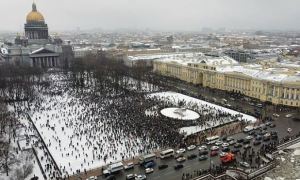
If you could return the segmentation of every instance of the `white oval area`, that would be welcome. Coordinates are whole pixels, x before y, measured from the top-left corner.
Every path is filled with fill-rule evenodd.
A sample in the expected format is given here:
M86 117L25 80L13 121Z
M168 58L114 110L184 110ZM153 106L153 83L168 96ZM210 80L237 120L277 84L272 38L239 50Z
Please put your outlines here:
M171 107L172 108L167 108L163 109L160 111L162 115L163 115L170 118L182 120L195 120L199 118L200 116L197 112L187 109L183 108L179 108Z

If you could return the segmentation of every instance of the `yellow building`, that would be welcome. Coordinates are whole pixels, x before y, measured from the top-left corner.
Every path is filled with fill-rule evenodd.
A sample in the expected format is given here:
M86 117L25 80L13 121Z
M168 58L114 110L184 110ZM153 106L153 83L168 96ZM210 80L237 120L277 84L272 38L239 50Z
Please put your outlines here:
M278 104L296 107L300 107L300 66L295 64L294 66L289 65L287 69L283 64L278 65L274 64L273 67L266 67L262 65L254 64L239 64L232 59L225 56L223 57L213 57L201 55L200 56L185 58L161 59L153 62L153 67L154 71L162 75L177 78L184 81L212 88L244 94L244 95L258 99L264 102L270 102L274 104Z

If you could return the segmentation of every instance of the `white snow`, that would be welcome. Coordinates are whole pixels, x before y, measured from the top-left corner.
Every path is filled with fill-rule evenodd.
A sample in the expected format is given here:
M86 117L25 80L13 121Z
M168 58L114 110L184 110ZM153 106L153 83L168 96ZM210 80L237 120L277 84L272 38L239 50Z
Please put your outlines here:
M171 107L173 108L165 108L161 110L161 114L163 114L163 115L174 119L187 120L194 120L199 118L200 117L198 113L194 111L187 109L175 108Z

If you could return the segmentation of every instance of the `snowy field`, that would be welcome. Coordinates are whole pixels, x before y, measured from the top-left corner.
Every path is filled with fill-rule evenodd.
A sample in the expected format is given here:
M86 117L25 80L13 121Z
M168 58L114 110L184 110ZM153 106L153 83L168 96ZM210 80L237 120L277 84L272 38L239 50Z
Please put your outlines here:
M226 113L239 118L236 118L241 121L246 121L250 123L255 123L257 119L255 117L248 115L217 105L201 100L188 96L179 93L171 92L160 92L156 93L153 93L147 96L150 98L156 98L162 101L168 102L172 104L179 104L183 102L185 103L185 108L187 108L192 109L201 114L204 114L208 112L208 111L213 112L216 114L222 113ZM180 128L180 132L186 135L188 135L196 133L204 130L210 128L218 126L224 123L228 123L232 121L234 121L234 119L225 119L223 122L219 121L209 121L205 122L206 126L196 126L184 127ZM171 117L174 115L172 111L167 111L169 112L164 111L164 115ZM191 112L185 116L193 116L192 112L194 113L192 110Z

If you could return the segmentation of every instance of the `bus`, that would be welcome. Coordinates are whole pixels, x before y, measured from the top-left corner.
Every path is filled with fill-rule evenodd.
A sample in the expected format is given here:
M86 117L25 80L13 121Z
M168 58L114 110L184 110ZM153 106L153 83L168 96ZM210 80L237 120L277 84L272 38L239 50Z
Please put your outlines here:
M174 156L174 149L167 149L169 150L161 151L160 154L160 158L162 159L167 158L173 156Z
M153 154L150 154L139 157L139 164L142 165L143 165L151 161L155 161L153 160L157 157L156 156L153 152Z
M107 176L108 175L113 174L111 173L116 173L124 169L123 163L122 162L118 162L116 163L110 164L107 169L103 171L103 174Z
M220 139L220 137L216 135L216 136L207 137L205 140L206 144L208 145L213 144Z

